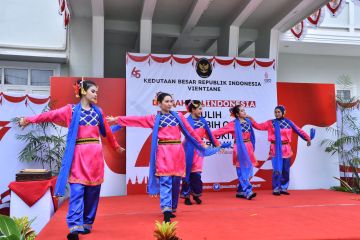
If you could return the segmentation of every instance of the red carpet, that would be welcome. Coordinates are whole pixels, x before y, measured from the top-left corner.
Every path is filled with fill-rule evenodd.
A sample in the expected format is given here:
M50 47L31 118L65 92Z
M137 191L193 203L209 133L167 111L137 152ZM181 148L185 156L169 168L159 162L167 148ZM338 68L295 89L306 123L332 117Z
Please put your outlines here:
M181 199L177 214L178 228L178 236L184 240L193 239L197 240L260 239L295 239L299 240L312 239L360 239L360 229L358 220L360 212L360 195L337 192L326 190L309 190L305 191L290 191L291 196L273 196L270 191L259 191L257 197L251 201L235 198L235 193L231 192L211 193L205 193L203 197L203 205L185 206ZM155 221L163 219L159 209L159 200L143 195L130 195L132 196L102 198L93 231L90 235L80 236L83 240L116 239L151 240ZM36 239L39 240L66 239L67 229L65 219L68 204L64 204Z

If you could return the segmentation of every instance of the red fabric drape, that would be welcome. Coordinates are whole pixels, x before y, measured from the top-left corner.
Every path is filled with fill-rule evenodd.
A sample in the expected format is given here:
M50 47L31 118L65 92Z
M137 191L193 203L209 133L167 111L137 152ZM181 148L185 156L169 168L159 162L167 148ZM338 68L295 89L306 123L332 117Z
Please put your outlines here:
M36 181L16 182L11 182L9 185L10 190L16 193L29 207L33 206L36 202L42 198L49 188L52 196L54 195L54 190L57 178L58 177L52 177L51 179L47 180ZM52 197L55 211L57 210L58 203L57 198Z

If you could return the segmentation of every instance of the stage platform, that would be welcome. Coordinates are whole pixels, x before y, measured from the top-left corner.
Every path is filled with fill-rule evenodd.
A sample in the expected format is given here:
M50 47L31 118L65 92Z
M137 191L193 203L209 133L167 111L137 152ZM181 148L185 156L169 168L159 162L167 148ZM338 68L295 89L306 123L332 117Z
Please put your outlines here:
M342 239L360 239L360 229L358 220L360 212L360 196L358 195L327 190L299 190L290 192L291 196L273 196L270 191L258 191L258 196L251 201L235 198L235 192L229 192L203 193L203 204L199 205L185 206L181 198L175 220L178 221L178 236L184 240L213 240L246 239L252 240L261 239L271 240L275 239L298 240L315 239L319 240ZM132 195L130 196L101 198L98 212L93 232L85 236L80 234L80 239L91 240L119 239L124 240L152 240L155 220L163 220L159 208L159 199L154 199L144 195ZM55 240L65 239L68 232L65 219L67 208L66 202L57 212L46 227L40 233L36 240Z

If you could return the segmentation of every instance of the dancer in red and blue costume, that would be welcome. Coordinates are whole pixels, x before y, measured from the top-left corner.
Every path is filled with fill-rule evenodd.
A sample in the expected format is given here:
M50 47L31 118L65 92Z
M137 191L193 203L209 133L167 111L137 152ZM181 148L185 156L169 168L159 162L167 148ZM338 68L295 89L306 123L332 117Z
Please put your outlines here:
M286 113L285 106L279 105L274 109L275 119L269 120L263 123L257 123L253 118L249 117L250 118L254 128L258 130L267 131L268 133L268 140L271 144L268 159L271 159L273 168L272 181L273 194L276 196L280 196L282 194L289 195L288 189L290 178L290 167L291 163L290 161L293 154L292 150L290 145L292 137L292 133L295 132L304 140L307 142L307 146L311 146L311 139L313 139L315 135L315 129L311 129L310 136L290 120L284 117Z
M254 153L255 147L255 137L254 133L250 119L246 118L246 113L244 107L237 105L230 109L231 116L236 118L223 127L214 131L213 132L214 136L221 136L228 133L232 134L235 139L235 143L233 149L233 163L236 167L236 170L239 182L237 191L236 196L238 198L244 198L250 200L255 197L256 197L256 193L253 192L253 187L251 183L250 184L250 179L253 175L253 165L257 166L257 161Z
M156 100L159 105L160 110L156 115L140 116L129 116L107 117L108 122L115 122L120 126L126 126L148 128L153 128L150 160L148 190L149 195L156 195L160 194L160 207L164 216L164 222L170 222L171 217L175 217L174 213L177 209L181 178L185 176L185 152L181 140L181 131L185 137L201 154L208 155L216 153L219 149L206 149L206 145L194 130L182 114L171 110L173 106L173 99L170 94L161 92L157 94Z
M190 195L192 195L194 200L197 204L201 204L203 202L200 198L203 188L203 183L201 179L201 175L203 168L203 163L204 157L196 151L192 145L186 139L183 144L186 154L186 177L182 179L181 197L185 199L185 205L193 205L190 199ZM201 118L202 110L202 103L198 100L186 100L185 103L188 112L190 113L187 119L191 126L194 130L203 140L205 138L211 141L209 143L216 147L227 147L220 144L220 143L211 132L207 122L202 116Z
M66 146L59 175L57 181L55 189L55 196L60 197L64 196L67 182L70 184L70 192L69 207L67 217L67 222L69 229L68 239L78 239L78 234L87 234L91 232L95 218L99 201L101 184L104 182L104 158L100 139L100 135L107 138L111 146L119 152L123 150L116 141L109 126L103 117L102 110L96 106L98 87L94 82L87 80L79 80L75 85L75 94L81 98L79 104L69 104L61 108L43 113L39 115L31 117L21 118L19 124L24 127L32 123L38 123L49 122L62 124L65 123L69 130L67 135Z

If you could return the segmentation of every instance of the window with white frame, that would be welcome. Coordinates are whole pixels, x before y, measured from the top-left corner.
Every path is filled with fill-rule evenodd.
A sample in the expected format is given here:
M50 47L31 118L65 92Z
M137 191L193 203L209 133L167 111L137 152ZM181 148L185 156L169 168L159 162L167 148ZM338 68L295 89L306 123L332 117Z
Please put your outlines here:
M337 90L337 94L338 98L345 100L345 101L349 101L351 98L351 90L347 89L342 89L344 90Z
M21 93L28 94L32 93L37 94L49 95L50 91L50 78L55 75L59 75L60 64L42 63L31 63L17 62L13 63L7 62L4 63L0 62L0 91L7 92L16 92Z
M27 85L28 83L28 71L27 69L11 68L4 68L4 84L7 85Z
M47 70L31 69L30 85L35 86L50 86L50 77L54 75L53 70Z
M354 97L356 96L357 92L356 86L355 85L347 86L340 85L336 85L336 96L342 100L345 101L349 101Z

